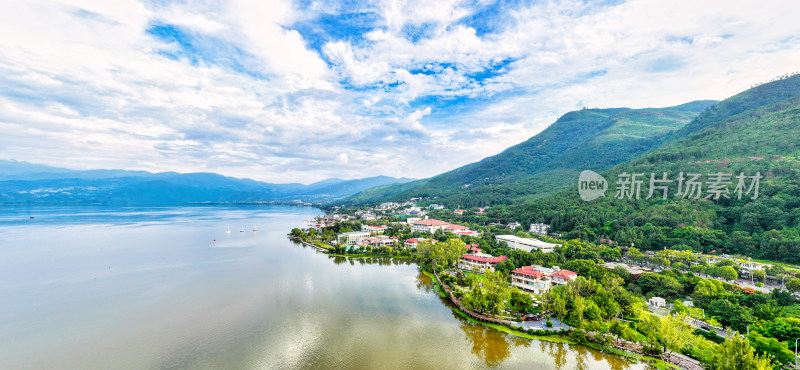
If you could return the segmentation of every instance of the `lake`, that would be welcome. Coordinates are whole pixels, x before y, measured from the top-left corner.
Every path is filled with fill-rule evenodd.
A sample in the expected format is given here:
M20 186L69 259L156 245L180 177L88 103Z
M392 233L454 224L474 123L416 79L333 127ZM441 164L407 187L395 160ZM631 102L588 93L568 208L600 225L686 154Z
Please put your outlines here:
M6 207L0 210L0 367L7 369L27 368L106 369L179 368L206 369L355 368L446 368L642 369L647 367L585 347L519 338L468 322L453 312L447 302L434 293L430 280L419 273L415 264L405 259L351 259L331 257L286 239L288 231L319 214L319 209L283 206L199 207L145 208L64 207L42 208Z

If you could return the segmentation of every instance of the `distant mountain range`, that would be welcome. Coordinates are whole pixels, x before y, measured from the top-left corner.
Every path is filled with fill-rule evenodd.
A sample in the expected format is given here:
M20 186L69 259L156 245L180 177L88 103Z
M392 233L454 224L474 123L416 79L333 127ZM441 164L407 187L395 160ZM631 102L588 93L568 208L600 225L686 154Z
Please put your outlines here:
M223 176L211 173L190 173L184 174L171 172L153 173L142 171L108 170L96 170L80 171L15 161L0 161L0 204L98 204L121 205L161 205L200 202L240 202L283 201L326 202L347 197L371 187L409 182L414 179L380 176L350 180L332 178L308 185L296 183L277 184Z
M506 204L523 199L540 197L560 191L572 184L581 170L586 169L602 171L634 158L678 136L686 126L702 113L718 102L710 100L703 100L665 108L631 109L627 108L587 109L566 113L548 128L524 142L511 147L496 155L431 178L400 184L387 185L369 189L347 200L353 204L382 202L388 200L401 200L413 197L436 198L436 202L455 207L488 206L495 204Z

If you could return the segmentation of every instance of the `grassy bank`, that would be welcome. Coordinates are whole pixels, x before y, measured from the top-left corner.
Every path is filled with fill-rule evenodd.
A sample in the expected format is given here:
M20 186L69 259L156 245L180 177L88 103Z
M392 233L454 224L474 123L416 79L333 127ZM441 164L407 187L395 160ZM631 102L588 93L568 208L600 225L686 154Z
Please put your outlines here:
M675 365L671 364L659 359L610 347L604 347L596 343L578 343L569 339L569 337L560 334L546 335L537 335L509 328L506 326L497 324L482 322L474 319L456 307L452 307L452 310L465 319L472 323L486 326L496 330L510 334L519 337L530 339L540 340L552 342L572 344L574 345L578 344L587 346L597 350L606 352L621 356L637 362L647 362L659 369L681 369Z
M334 254L330 253L327 255L332 256L338 257L359 258L402 258L400 259L409 258L413 258L413 256L406 256L398 255L392 256L384 254Z

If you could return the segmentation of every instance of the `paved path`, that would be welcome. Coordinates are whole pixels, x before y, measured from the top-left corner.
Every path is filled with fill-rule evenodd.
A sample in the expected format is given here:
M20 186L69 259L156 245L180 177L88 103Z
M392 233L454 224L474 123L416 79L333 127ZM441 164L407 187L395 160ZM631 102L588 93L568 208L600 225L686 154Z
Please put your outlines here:
M518 322L514 324L519 325L526 329L557 331L562 329L564 330L568 330L572 329L572 327L559 321L558 319L552 318L549 320L553 323L553 327L546 327L546 319L537 321L525 321L520 323Z

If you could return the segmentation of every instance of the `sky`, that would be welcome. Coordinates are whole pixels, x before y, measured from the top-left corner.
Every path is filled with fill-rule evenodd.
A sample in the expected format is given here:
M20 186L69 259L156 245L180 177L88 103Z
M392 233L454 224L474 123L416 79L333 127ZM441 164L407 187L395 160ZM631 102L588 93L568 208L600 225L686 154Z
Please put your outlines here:
M217 173L272 182L312 182L331 177L358 178L378 175L424 178L491 156L542 131L564 113L584 107L664 107L702 99L723 99L776 76L800 71L800 2L793 0L751 1L725 0L488 1L422 0L335 1L233 0L210 1L126 0L76 1L0 0L0 158L77 169L117 169Z

